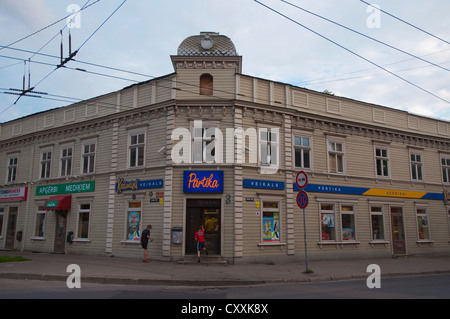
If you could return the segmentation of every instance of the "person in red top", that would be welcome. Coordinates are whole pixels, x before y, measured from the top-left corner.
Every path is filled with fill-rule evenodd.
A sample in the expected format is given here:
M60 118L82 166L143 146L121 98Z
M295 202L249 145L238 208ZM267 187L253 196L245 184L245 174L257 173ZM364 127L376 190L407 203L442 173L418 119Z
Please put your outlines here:
M207 256L208 253L205 246L204 230L204 226L200 226L198 231L195 233L194 237L197 243L197 248L198 262L200 262L200 258L201 250L204 250Z

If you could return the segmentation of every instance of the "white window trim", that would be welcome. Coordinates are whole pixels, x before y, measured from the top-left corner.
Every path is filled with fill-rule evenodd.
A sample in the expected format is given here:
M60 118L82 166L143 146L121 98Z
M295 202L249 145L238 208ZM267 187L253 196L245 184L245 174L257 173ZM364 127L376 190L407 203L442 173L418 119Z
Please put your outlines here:
M97 139L89 139L91 140L86 140L82 141L81 146L80 166L80 174L83 175L90 175L95 174L96 170L96 165L98 150L98 146ZM84 167L84 159L85 155L84 150L85 146L89 144L95 144L94 161L93 165L94 165L93 171L84 173L83 171Z
M417 240L417 244L426 243L431 243L435 242L431 239L431 231L429 219L428 205L422 204L415 204L415 219ZM418 216L425 216L427 221L428 234L428 238L422 239L420 239L419 234ZM424 214L419 214L418 211L420 209L426 210Z
M266 197L260 196L259 201L260 199L260 209L259 228L260 236L258 245L262 250L266 246L284 246L287 244L282 240L284 239L283 232L283 227L282 212L281 208L282 200L278 197L264 196ZM264 212L279 212L279 226L280 232L279 237L280 235L279 241L273 242L264 242L262 229L263 225L263 218ZM278 208L269 208L263 209L264 202L275 202L278 204Z
M77 219L76 232L73 234L74 236L73 242L90 242L91 229L92 213L92 201L83 201L78 203L78 214ZM78 237L79 230L80 214L89 211L88 235L88 236L89 237L85 238ZM89 210L83 209L81 209L81 206L86 204L90 204Z
M409 152L409 163L410 171L411 181L421 183L421 182L425 182L424 165L424 160L423 151L421 150L410 149ZM414 179L413 176L412 166L413 164L418 165L420 164L421 167L422 179ZM421 162L413 162L411 159L411 155L420 155L421 159Z
M121 244L127 245L128 244L138 245L140 244L140 240L131 240L127 239L128 214L128 212L134 210L138 210L135 208L129 208L129 204L133 202L140 202L141 204L139 211L140 209L140 220L139 231L142 231L143 224L144 206L144 200L145 193L135 193L132 195L126 197L128 197L124 209L125 213L124 226L123 240L121 240ZM132 199L134 194L135 199Z
M375 143L373 148L374 160L374 170L375 178L380 179L391 179L391 166L390 153L390 149L389 145ZM384 176L384 172L383 170L382 175L378 175L377 168L377 161L378 159L383 160L387 160L387 166L388 172L387 176ZM382 156L377 156L376 151L378 149L387 151L387 157Z
M385 248L390 243L387 239L387 230L386 225L387 219L385 209L385 204L381 203L376 203L370 202L369 205L369 212L370 234L370 238L369 242L372 246L372 248L374 244L385 244ZM372 220L372 215L381 215L383 219L383 224L384 238L382 239L374 239ZM371 208L373 207L379 207L381 208L381 212L372 212Z
M127 140L127 163L126 165L127 169L139 169L144 168L146 167L146 163L147 155L146 157L147 149L147 127L143 127L145 128L134 129L128 131ZM132 166L130 165L131 153L132 144L131 143L131 136L137 135L141 135L139 134L144 134L144 139L143 148L144 146L143 155L143 165L139 166L140 165ZM138 147L142 144L137 143L134 147Z
M345 138L342 137L328 136L326 140L326 150L327 164L327 168L328 174L345 175L346 175L346 158L347 156L346 151ZM342 163L343 168L343 172L331 172L330 159L330 152L334 154L342 154L343 158ZM330 147L329 143L342 144L342 152L334 151L330 151ZM336 167L337 169L337 164Z
M32 235L31 240L45 240L46 229L47 215L47 211L45 210L39 210L39 207L44 205L44 203L41 203L43 204L37 206L37 208L35 216L33 232L33 237ZM37 225L37 215L39 214L43 214L44 216L44 227L43 236L38 236L35 234Z
M191 143L191 163L196 164L204 164L223 163L223 134L220 129L220 121L200 121L194 120L190 121ZM207 142L214 143L214 147L215 153L213 160L208 160L207 157L206 150ZM202 147L202 157L201 161L195 160L196 143L200 143L201 141ZM202 128L202 137L197 137L194 130ZM208 135L212 133L212 130L207 130L213 128L218 130L214 130L215 137L214 139Z
M48 147L40 149L39 158L39 179L42 180L47 180L52 178L52 173L51 175L52 167L52 163L54 156L53 147ZM51 154L51 158L50 160L46 159L45 162L49 162L49 166L48 168L49 172L48 173L48 177L42 177L43 170L42 169L42 165L44 161L43 158L43 154L50 152Z
M59 173L59 177L69 177L73 176L74 156L74 144L72 143L68 144L65 144L61 145L60 150ZM67 175L62 175L61 173L63 165L63 159L67 159L70 157L67 157L63 158L63 150L70 148L72 149L71 162L71 173Z
M9 154L7 157L7 166L5 179L5 183L8 184L13 184L17 182L17 180L19 169L19 153L12 153L14 154ZM15 179L12 181L8 181L9 171L10 167L12 167L9 163L12 158L17 158L17 164L12 166L15 166Z
M314 164L313 155L313 135L311 132L299 131L293 131L292 138L292 165L293 169L301 169L307 171L313 171L313 162ZM305 168L304 165L303 156L302 159L302 165L304 166L300 167L296 166L295 161L295 152L296 148L305 149L309 149L310 164L310 168ZM296 146L295 143L295 137L301 137L301 138L305 137L309 138L309 143L310 143L309 147L300 146Z
M448 170L449 172L447 178L447 182L444 182L444 178L443 171L444 166L442 164L442 159L450 159L450 154L441 154L439 158L439 164L440 170L441 180L444 185L450 185L450 166L445 165L446 168L448 168L447 172Z

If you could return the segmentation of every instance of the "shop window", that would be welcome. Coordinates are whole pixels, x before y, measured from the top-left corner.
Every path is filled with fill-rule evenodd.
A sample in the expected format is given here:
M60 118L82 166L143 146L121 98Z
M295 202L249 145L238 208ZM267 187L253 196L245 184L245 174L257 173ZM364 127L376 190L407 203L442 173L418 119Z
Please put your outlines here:
M299 135L295 135L294 138L294 153L295 159L294 163L296 168L301 168L310 169L311 167L311 139L312 138Z
M429 226L428 222L427 209L425 208L416 208L417 223L418 231L418 239L421 240L429 240L430 238Z
M8 158L8 168L7 179L7 183L14 183L16 180L17 175L18 159L18 155L13 155Z
M423 174L422 169L423 171L422 155L420 154L415 154L411 153L410 155L411 167L411 176L412 180L418 181L422 181L423 179Z
M142 208L142 203L140 202L129 202L128 204L127 215L127 227L126 240L140 241L141 218Z
M96 144L95 142L90 142L92 143L87 143L83 144L83 153L82 158L83 162L82 169L83 174L87 174L94 173L95 167Z
M323 241L336 240L335 219L335 217L334 204L320 204L321 222L321 240Z
M72 163L73 149L72 145L67 147L63 147L61 153L61 177L67 176L71 176L72 174Z
M269 201L263 201L262 210L262 239L264 243L280 243L280 217L279 202Z
M376 170L376 175L379 177L389 177L389 165L388 150L389 149L376 147L375 150Z
M332 173L344 173L344 144L339 142L330 141L329 143L328 141L328 158L329 172Z
M212 96L213 94L213 79L212 75L208 74L202 74L200 78L200 95L205 95Z
M45 211L43 206L39 206L37 211L36 218L35 231L34 236L37 237L44 237L45 227L46 211Z
M129 166L130 168L139 167L143 167L144 165L145 143L145 133L141 132L137 133L134 133L129 135Z
M370 209L371 232L371 236L372 240L385 240L384 225L382 206L371 206Z
M352 205L342 205L341 208L341 217L342 235L342 239L343 241L356 240L355 227L355 216L354 212L353 207Z
M41 171L40 178L43 179L50 178L51 163L52 157L52 151L50 150L43 150L41 153L41 160L40 164Z
M79 212L78 231L77 238L87 239L89 234L89 224L91 212L91 205L89 204L82 204L81 203Z

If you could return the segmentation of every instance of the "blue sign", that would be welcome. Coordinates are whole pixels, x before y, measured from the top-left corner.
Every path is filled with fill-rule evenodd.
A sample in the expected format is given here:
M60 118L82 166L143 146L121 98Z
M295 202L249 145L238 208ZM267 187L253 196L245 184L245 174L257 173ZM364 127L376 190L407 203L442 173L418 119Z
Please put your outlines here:
M162 188L163 186L163 179L153 180L139 180L139 179L128 181L123 178L118 178L116 185L116 192L119 194L126 190L151 189L149 188Z
M184 171L183 182L183 191L186 193L222 193L223 191L224 171Z
M250 188L269 189L280 190L284 190L285 186L285 183L280 181L257 180L250 179L244 179L243 182L243 187L246 188Z

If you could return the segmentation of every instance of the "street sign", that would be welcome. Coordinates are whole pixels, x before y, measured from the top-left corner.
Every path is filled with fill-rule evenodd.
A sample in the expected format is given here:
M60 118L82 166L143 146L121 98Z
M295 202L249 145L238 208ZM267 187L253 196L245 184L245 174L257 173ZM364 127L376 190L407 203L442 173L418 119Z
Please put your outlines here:
M302 209L306 208L308 204L309 200L307 193L304 191L300 191L297 196L297 205Z
M301 171L297 174L296 179L296 185L301 189L305 188L306 187L308 183L308 179L307 174L303 171Z

